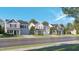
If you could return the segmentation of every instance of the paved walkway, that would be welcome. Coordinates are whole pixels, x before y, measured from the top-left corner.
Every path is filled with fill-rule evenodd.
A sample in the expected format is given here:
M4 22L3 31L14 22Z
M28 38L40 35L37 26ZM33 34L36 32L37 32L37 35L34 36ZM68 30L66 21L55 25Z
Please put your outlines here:
M65 44L79 44L79 40L73 40L75 41L71 41L61 42L53 43L46 45L34 47L27 48L23 48L11 49L13 51L26 51L34 49L38 49L48 47L55 46L59 46Z

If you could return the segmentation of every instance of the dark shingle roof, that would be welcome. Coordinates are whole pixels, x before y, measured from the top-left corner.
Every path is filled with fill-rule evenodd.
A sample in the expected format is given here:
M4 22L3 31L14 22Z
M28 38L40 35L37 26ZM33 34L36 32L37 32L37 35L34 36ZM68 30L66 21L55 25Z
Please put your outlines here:
M57 27L59 25L57 24L51 24L52 26Z
M24 24L28 24L28 22L27 21L19 20L18 21L19 23Z
M7 20L8 23L15 22L16 24L17 21L13 19L11 20Z

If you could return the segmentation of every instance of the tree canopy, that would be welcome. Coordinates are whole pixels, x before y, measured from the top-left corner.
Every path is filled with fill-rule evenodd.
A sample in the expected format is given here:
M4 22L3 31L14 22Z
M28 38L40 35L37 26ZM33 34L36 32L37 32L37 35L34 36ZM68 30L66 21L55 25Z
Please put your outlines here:
M4 33L4 29L0 24L0 34L3 34Z
M30 34L34 34L35 29L36 28L32 26L30 30Z
M79 7L62 7L63 12L68 15L76 18L79 17Z
M69 16L71 16L75 18L75 19L73 23L74 28L77 30L77 34L79 34L79 7L63 7L62 9L65 15L66 14ZM66 26L71 27L69 24Z
M31 23L37 23L39 22L34 19L32 19L28 22Z
M42 24L48 26L50 24L46 21L42 22Z

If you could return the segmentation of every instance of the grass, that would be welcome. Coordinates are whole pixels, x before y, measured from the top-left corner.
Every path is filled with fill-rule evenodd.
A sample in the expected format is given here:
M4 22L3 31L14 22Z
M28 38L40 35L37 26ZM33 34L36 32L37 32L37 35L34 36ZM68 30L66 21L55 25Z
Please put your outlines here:
M78 35L50 35L50 37L79 37L79 33Z
M34 49L28 50L31 51L79 51L79 46L78 41L68 41L70 42L64 42L54 43L50 43L38 44L26 45L22 45L16 46L6 47L0 48L0 51L13 51L17 50L18 52L18 49L25 49L32 48ZM72 42L72 44L65 44L67 43L71 43ZM42 46L42 48L39 48L40 47ZM33 48L36 47L37 47L37 48Z
M21 35L13 37L6 37L0 38L0 40L3 39L18 39L19 40L23 38L52 38L56 37L54 38L63 37L79 37L79 33L78 35Z
M79 51L79 44L65 44L63 45L57 46L53 46L44 48L36 49L30 50L33 51Z

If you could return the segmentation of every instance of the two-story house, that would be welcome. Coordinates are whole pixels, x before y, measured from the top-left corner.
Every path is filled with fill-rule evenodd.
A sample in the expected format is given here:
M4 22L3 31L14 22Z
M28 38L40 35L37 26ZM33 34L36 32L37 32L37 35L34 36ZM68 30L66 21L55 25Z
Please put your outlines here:
M28 35L29 33L28 22L20 20L17 21L20 23L20 34L23 35Z
M44 28L43 24L39 23L37 23L35 27L35 34L44 34Z
M57 28L57 34L60 35L64 34L64 26L62 25L58 25Z
M47 26L48 25L43 25L44 27L44 35L46 35L50 34L50 30L49 25Z
M28 23L27 22L23 22L17 21L13 19L11 20L9 20L5 21L5 33L7 33L17 35L27 35L29 33L28 29L29 31L28 27Z
M49 26L46 26L41 23L30 23L29 27L29 31L32 26L36 28L35 29L34 34L45 34L43 35L49 34Z
M34 34L41 34L46 35L51 33L52 34L63 34L64 30L64 27L60 25L56 24L51 24L48 26L44 25L41 23L30 23L28 26L28 22L24 21L21 20L17 21L13 19L11 20L7 20L4 22L4 26L5 32L6 33L17 35L28 35L29 34L29 30L30 30L32 26L36 29L34 29ZM50 29L51 27L51 31Z
M50 34L57 35L57 34L60 35L64 34L64 26L62 25L55 24L51 24L49 25L50 29Z
M17 21L13 19L11 20L6 20L5 23L5 33L13 34L16 35L20 35L20 23Z
M50 32L50 34L55 35L57 35L57 28L58 24L49 24Z

